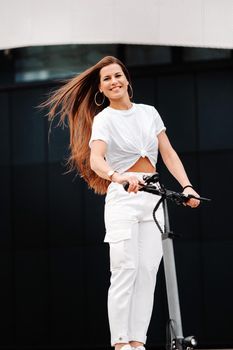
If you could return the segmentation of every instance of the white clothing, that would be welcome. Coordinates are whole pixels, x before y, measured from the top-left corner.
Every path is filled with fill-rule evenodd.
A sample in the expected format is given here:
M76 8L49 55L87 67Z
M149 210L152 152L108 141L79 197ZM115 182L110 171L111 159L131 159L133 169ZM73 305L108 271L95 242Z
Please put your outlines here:
M124 345L121 349L122 350L132 350L132 347L129 345L128 344Z
M162 249L161 234L153 219L152 212L160 197L146 192L130 193L126 192L120 184L115 183L111 183L108 188L105 207L105 223L107 231L105 241L109 242L110 252L111 283L108 294L108 311L111 334L111 342L112 346L117 343L127 343L130 341L146 342L148 328L153 307L154 291L156 280L157 271L162 257ZM161 205L156 213L156 217L161 227L164 225L164 219L162 206ZM144 173L132 173L141 179Z
M107 190L107 194L105 198L105 209L104 216L106 232L104 242L117 242L126 239L130 239L132 236L132 224L143 221L153 221L153 217L152 212L157 202L160 197L143 191L138 191L137 194L133 193L128 193L121 184L111 182ZM152 175L152 173L132 172L125 172L124 174L137 176L139 179L143 179L144 174L145 176ZM156 213L159 214L159 219L163 218L163 211L161 205ZM159 222L159 223L162 228L163 222Z
M117 183L111 183L108 188L105 203L105 225L106 229L105 242L109 242L110 250L111 283L108 295L108 311L111 334L111 345L133 341L146 342L146 336L152 312L154 292L157 272L162 256L161 234L153 220L152 212L160 197L146 192L129 193L124 190L123 186ZM113 170L123 173L136 163L140 157L147 157L155 168L158 154L158 141L157 136L165 127L159 114L154 107L142 104L134 104L129 110L118 110L108 107L94 117L91 137L89 143L90 148L92 140L101 140L108 144L105 157L108 164ZM161 206L156 215L161 227L163 227L163 210ZM132 173L140 179L144 173Z
M141 157L148 157L152 165L155 167L157 161L158 151L158 143L157 136L161 131L166 129L160 116L156 109L152 106L141 104L134 104L129 110L118 110L108 107L104 109L94 117L91 137L89 143L90 148L92 140L101 140L107 143L106 161L112 169L121 173L125 172L128 169Z

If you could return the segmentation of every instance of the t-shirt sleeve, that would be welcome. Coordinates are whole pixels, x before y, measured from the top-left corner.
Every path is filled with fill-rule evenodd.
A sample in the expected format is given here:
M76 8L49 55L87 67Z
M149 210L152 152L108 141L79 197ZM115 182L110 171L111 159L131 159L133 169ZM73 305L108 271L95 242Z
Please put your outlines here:
M89 141L89 147L91 147L91 145L92 141L97 140L101 140L107 143L108 145L109 139L109 135L107 126L105 120L101 117L95 117L93 122L92 127L91 137Z
M166 128L160 115L157 110L153 107L153 112L155 117L156 131L156 135L157 135L161 132L166 130Z

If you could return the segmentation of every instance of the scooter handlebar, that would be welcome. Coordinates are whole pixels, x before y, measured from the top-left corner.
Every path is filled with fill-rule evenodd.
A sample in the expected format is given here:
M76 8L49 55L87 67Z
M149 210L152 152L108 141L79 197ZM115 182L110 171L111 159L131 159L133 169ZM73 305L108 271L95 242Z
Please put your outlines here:
M152 185L145 184L141 184L141 189L140 187L139 191L143 191L162 196L173 201L177 204L179 205L183 203L186 203L189 199L193 198L202 201L211 201L211 199L203 197L198 197L191 194L186 195L182 193L168 190L163 187L158 188ZM128 191L129 186L129 182L124 182L123 185L125 191Z

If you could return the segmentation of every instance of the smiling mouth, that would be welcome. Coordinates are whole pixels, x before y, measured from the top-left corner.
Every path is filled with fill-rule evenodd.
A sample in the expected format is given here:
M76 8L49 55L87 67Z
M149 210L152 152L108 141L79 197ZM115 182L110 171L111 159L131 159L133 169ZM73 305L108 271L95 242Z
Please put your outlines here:
M111 91L122 87L120 86L115 86L117 87L112 87L114 88L110 89Z

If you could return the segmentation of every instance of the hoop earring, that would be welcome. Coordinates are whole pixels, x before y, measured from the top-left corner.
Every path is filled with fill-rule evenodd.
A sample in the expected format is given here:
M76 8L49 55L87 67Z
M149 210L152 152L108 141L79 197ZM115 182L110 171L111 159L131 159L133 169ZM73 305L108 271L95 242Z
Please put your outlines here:
M129 97L131 99L133 98L133 88L132 87L131 84L128 84L129 90L130 90L131 94L129 94ZM129 93L129 92L128 93Z
M103 96L103 99L101 103L98 103L97 101L97 97L98 93L102 93L99 91L98 90L95 94L94 99L96 105L99 106L103 105L103 104L105 100L105 96L102 92Z

